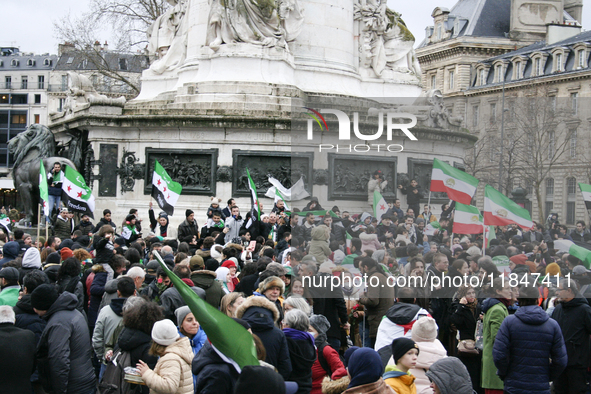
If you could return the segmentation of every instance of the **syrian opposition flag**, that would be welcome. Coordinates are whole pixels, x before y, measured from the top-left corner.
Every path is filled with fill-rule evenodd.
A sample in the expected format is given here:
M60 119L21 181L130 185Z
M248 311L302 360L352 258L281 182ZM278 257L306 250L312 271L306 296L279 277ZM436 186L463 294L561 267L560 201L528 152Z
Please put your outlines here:
M151 195L158 203L159 207L163 210L170 216L172 216L174 212L174 207L182 191L182 186L178 183L173 181L157 160L155 162L152 184L152 191Z
M380 221L382 216L383 215L388 211L389 207L382 195L377 191L379 190L375 190L373 198L374 216L377 220L379 224Z
M450 199L463 204L469 205L476 191L479 180L468 174L438 159L434 159L432 173L430 191L437 192L446 192Z
M287 202L284 197L279 190L280 189L276 189L275 191L274 204L275 202L275 206L279 200L280 202L280 200L284 202L284 205L285 211L291 211L291 210L288 205Z
M456 202L453 229L453 233L460 234L482 234L484 230L482 216L476 207Z
M587 210L591 209L591 185L582 183L579 183L580 190L581 190L586 207Z
M529 212L489 185L486 185L485 189L484 212L484 225L503 226L515 223L524 229L529 229L533 227L533 223L530 216Z
M249 181L249 188L251 195L251 213L250 218L245 227L250 228L254 221L260 221L260 206L257 193L256 186L254 182L251 177L248 169L246 169L247 176Z
M48 193L48 189L47 174L44 166L43 159L40 159L40 169L39 182L40 196L43 202L43 208L44 214L47 218L49 216Z
M62 185L62 200L65 206L70 210L88 215L89 217L94 218L93 213L95 206L95 199L90 188L86 185L84 179L81 174L69 166L66 166L64 179Z
M217 354L226 362L230 364L240 373L242 368L249 365L259 365L256 355L257 355L252 335L241 325L203 300L165 264L158 252L154 252L155 257L164 271L170 279L204 331Z
M591 265L591 250L581 246L577 245L573 242L569 240L554 240L554 248L558 251L565 252L576 257L582 261L584 266L589 269Z
M438 221L434 221L429 223L425 226L425 228L422 234L429 236L435 235L436 231L441 231L441 226L439 222Z

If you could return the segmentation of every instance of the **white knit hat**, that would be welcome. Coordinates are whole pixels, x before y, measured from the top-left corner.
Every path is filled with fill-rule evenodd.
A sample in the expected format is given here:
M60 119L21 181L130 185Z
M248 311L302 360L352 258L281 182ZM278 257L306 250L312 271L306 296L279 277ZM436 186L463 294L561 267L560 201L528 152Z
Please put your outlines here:
M411 337L416 342L433 342L437 337L438 326L433 318L426 316L417 320L414 324L412 328Z
M153 327L151 334L152 340L160 345L164 346L168 346L175 342L179 338L179 334L177 328L172 321L168 319L164 319L156 322Z

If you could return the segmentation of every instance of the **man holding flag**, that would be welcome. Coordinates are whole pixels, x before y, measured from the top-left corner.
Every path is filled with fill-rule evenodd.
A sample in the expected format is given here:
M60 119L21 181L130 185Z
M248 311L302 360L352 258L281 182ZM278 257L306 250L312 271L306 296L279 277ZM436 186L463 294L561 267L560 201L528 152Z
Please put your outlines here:
M46 222L50 222L50 217L49 219L50 214L49 201L48 184L45 167L42 159L40 159L40 168L39 181L40 197L42 201L43 206L43 210ZM60 192L60 199L61 197L61 190Z

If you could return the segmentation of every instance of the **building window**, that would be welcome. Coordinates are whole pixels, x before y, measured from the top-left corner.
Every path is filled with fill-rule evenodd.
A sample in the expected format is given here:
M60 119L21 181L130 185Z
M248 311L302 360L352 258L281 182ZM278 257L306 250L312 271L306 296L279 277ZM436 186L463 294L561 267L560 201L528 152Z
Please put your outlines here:
M449 90L453 90L455 82L454 84L455 75L454 71L450 71L449 74Z
M561 53L556 54L555 62L556 60L555 68L556 72L560 72L563 71L562 68L562 55Z
M27 115L25 114L13 114L11 117L11 124L16 124L14 125L22 124L26 124L27 122Z
M575 223L575 202L573 201L568 201L566 204L567 211L566 216L566 224L569 225L574 225Z
M40 89L44 89L44 77L45 76L42 75L38 76L38 87L36 88Z
M120 58L119 61L119 69L122 70L128 70L128 63L126 58Z
M62 112L64 108L65 102L65 98L60 98L59 101L58 108L58 112Z
M480 86L484 86L486 83L486 74L484 69L481 69L479 73L479 84Z
M50 59L44 59L44 66L51 66L52 62L52 60Z
M495 103L491 103L490 108L491 117L490 115L491 123L496 123L497 119L497 104Z
M572 158L576 158L576 154L577 138L577 132L578 131L574 130L571 132L570 145L570 157Z
M478 105L474 105L473 108L473 125L475 128L478 124L479 116L479 107Z
M36 104L40 104L41 102L41 95L39 94L35 94L34 97L34 103Z
M553 131L549 131L548 134L548 160L549 160L553 159L555 152L555 134Z
M498 83L503 82L504 78L503 73L503 66L501 65L497 65L496 68L496 74L497 78L496 78Z
M11 66L15 67L19 65L19 61L17 59L13 59L12 61L11 59Z
M547 217L553 209L553 201L546 201L545 204L545 216Z
M543 74L542 71L542 66L541 58L536 58L535 61L535 76L540 76Z
M34 66L35 64L35 60L33 59L28 59L27 62L27 66Z
M516 73L516 79L520 79L522 74L522 65L521 61L519 61L515 63Z
M555 96L551 96L550 99L550 110L552 114L556 113L557 107L557 97Z
M568 177L570 178L567 178L567 194L570 196L575 196L577 192L576 190L577 188L576 178L572 177Z
M61 78L61 90L64 91L67 89L68 83L68 76L66 75L62 75Z
M552 178L547 178L546 181L546 196L549 197L554 195L554 179Z
M432 75L431 78L431 87L432 89L436 89L436 75Z
M35 124L39 124L40 122L40 115L38 114L34 114L34 122Z
M28 77L26 76L21 76L21 89L28 89Z
M11 84L11 76L5 76L5 88L8 89L12 89Z
M571 100L571 106L573 114L576 115L578 114L578 92L574 92L570 94Z
M585 50L579 50L578 53L578 57L577 55L578 61L578 68L583 68L585 63Z

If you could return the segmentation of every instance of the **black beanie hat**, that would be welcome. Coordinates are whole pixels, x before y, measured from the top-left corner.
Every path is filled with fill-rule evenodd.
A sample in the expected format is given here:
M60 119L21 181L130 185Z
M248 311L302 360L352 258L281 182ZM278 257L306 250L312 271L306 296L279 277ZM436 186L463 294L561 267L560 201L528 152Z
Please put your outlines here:
M187 209L185 213L185 216L188 217L195 212L189 209Z
M57 299L59 295L57 289L54 285L48 284L44 284L35 288L35 289L31 294L31 306L38 310L45 311L49 310L54 303Z
M47 256L45 264L60 264L61 262L61 257L59 253L57 252L52 252Z
M411 339L404 337L400 337L393 341L391 346L393 359L395 364L397 363L399 359L403 357L409 350L413 349L417 349L417 353L419 352L419 348L417 344Z

